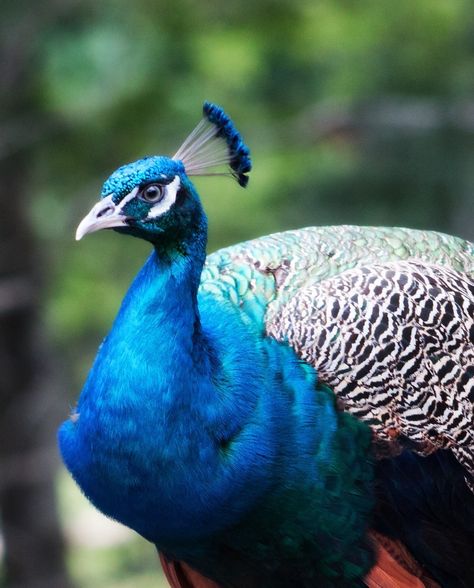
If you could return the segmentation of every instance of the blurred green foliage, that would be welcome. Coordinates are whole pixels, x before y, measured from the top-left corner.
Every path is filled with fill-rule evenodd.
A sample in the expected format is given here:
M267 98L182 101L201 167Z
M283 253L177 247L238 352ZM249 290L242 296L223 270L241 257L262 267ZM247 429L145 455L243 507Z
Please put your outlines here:
M474 214L474 4L469 0L345 0L262 0L256 1L126 0L76 1L49 27L37 50L33 90L45 118L54 121L51 131L35 144L31 172L31 220L52 260L45 321L69 373L70 389L65 391L65 404L76 396L99 341L107 331L126 288L148 251L147 245L109 233L94 235L77 245L73 241L74 227L98 197L103 179L119 165L147 154L172 154L200 118L201 104L206 98L226 107L251 148L255 166L246 192L229 180L209 178L196 181L210 219L210 250L253 236L303 225L343 223L401 225L442 230L472 238ZM83 578L83 586L152 586L154 580L132 583L94 582ZM88 567L85 558L74 563L74 570Z

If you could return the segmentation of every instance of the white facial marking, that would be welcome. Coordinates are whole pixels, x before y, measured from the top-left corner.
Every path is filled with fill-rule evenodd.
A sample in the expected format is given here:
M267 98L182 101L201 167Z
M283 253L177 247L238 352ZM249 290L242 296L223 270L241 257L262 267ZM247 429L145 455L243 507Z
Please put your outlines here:
M180 180L179 176L175 176L172 182L165 186L165 194L163 198L156 204L151 208L147 216L147 220L159 217L168 211L175 202L180 186Z
M136 196L138 192L139 188L135 187L132 191L125 196L116 206L116 212L119 213L123 210L124 206Z

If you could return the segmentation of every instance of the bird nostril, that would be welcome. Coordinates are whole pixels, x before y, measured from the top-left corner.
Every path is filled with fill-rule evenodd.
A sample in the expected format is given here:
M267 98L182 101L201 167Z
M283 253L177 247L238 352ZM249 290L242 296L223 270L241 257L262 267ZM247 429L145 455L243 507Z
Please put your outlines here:
M114 210L114 207L110 206L108 206L98 212L97 214L97 218L110 215Z

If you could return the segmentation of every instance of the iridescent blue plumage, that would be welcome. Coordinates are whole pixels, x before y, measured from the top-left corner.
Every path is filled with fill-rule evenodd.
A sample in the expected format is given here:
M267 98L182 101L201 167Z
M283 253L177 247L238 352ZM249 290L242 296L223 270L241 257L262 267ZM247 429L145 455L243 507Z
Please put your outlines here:
M113 193L115 202L119 202L125 194L129 193L135 186L140 185L157 180L164 183L168 183L178 174L184 174L185 172L182 162L172 160L166 157L158 156L148 156L132 163L126 164L118 168L107 180L104 184L100 196L105 197Z
M184 562L226 588L267 588L360 586L375 560L368 533L374 505L374 467L371 449L372 432L367 424L337 409L334 393L319 381L315 368L302 361L284 338L279 342L268 335L293 293L302 291L321 269L326 278L363 263L372 254L363 239L377 235L376 260L396 261L403 254L379 247L382 241L398 244L399 239L374 229L344 238L337 230L327 233L328 255L337 269L310 260L324 250L319 229L276 235L210 256L206 269L207 219L189 174L204 173L217 162L229 164L242 186L251 167L248 149L226 114L218 106L204 105L206 120L173 158L151 156L117 169L104 184L102 198L79 225L77 236L108 227L150 241L154 250L128 291L110 333L101 346L74 413L60 429L59 442L64 461L84 493L100 510L141 533L170 559ZM419 258L434 256L439 267L449 262L448 250L457 264L469 264L465 242L441 240L436 248L423 248ZM393 509L400 493L387 468L384 499ZM323 351L327 336L304 332L304 343L316 342ZM311 321L311 309L301 301L302 324L290 327L303 333L304 320ZM403 252L424 236L404 233ZM421 545L427 562L437 560L418 536L412 545ZM347 238L352 250L342 259L335 252ZM214 151L214 139L224 144L225 151ZM408 462L400 460L395 467L406 468ZM336 348L338 333L329 334Z

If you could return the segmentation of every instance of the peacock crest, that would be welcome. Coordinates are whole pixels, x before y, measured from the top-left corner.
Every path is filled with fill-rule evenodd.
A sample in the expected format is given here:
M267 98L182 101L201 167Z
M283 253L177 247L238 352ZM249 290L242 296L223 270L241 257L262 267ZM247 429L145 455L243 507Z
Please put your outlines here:
M185 140L172 159L181 161L188 176L199 175L232 175L243 188L247 185L249 179L246 174L251 170L250 150L244 142L240 134L229 117L220 106L206 101L203 106L203 118ZM217 171L223 166L230 166L230 171Z

